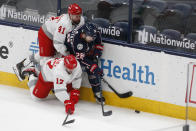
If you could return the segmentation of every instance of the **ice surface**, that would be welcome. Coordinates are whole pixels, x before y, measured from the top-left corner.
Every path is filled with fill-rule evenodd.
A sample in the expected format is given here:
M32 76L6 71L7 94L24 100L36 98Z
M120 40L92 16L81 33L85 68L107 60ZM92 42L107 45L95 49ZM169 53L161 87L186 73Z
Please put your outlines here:
M32 100L30 95L29 90L22 89L14 87L4 86L6 85L0 85L0 131L182 131L182 127L186 121L182 120L168 117L147 113L142 112L138 114L134 112L134 110L115 107L110 106L106 105L105 108L106 111L111 110L113 111L113 115L106 117L102 116L101 106L95 103L88 102L84 101L79 101L76 107L74 115L70 115L68 119L73 119L77 120L74 123L64 126L62 124L66 116L64 109L64 105L53 96L55 95L50 95L46 100L40 101L36 101ZM191 131L196 131L196 122L190 121L189 120Z

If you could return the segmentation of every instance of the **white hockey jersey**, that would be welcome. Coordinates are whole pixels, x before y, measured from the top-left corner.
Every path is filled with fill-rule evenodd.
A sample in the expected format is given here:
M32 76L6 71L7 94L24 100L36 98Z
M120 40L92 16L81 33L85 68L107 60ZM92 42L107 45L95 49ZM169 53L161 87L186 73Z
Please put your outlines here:
M73 70L71 74L70 74L66 71L66 67L64 65L64 58L58 58L54 59L50 59L42 66L41 71L44 81L49 82L53 82L54 86L54 89L56 97L62 102L63 102L70 99L70 95L67 93L67 89L66 85L70 83L72 83L72 87L75 89L79 89L81 85L82 77L82 70L80 65L78 61L77 62L77 67Z
M53 40L53 43L56 50L63 55L67 55L66 52L65 54L66 48L64 44L65 38L67 33L68 33L74 29L75 28L77 28L83 25L84 23L84 19L82 16L80 22L77 26L77 27L73 25L68 14L63 14L63 15L56 17L52 19L46 21L42 26L42 28L45 34L52 40Z

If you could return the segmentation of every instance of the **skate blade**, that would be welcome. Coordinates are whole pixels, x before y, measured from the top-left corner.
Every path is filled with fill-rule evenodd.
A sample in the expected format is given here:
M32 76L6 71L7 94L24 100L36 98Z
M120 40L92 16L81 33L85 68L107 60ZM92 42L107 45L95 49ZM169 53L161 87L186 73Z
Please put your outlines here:
M12 67L14 72L17 77L19 81L23 81L23 79L21 79L21 78L18 71L15 66L13 67Z

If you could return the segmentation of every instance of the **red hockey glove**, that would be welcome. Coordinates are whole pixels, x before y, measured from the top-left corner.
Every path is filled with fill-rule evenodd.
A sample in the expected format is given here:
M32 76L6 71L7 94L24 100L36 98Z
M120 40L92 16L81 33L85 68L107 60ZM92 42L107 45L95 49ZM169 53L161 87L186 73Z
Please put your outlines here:
M64 101L65 107L66 114L67 113L73 114L75 109L75 106L73 105L75 105L73 101L69 100L66 100ZM70 109L70 113L69 111Z
M75 89L71 91L70 94L70 100L74 102L75 105L79 100L80 91Z

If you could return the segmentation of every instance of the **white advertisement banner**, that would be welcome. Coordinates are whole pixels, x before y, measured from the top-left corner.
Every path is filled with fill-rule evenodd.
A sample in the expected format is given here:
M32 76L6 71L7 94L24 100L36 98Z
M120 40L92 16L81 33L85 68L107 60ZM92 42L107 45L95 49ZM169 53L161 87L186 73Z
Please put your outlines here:
M188 76L189 81L187 89L187 94L186 98L190 104L191 103L196 104L196 63L191 62L190 64L189 62L189 67L188 71L189 71L187 78Z
M105 43L104 46L104 50L102 58L100 60L100 66L104 72L104 78L120 93L131 91L133 92L133 96L136 97L169 103L177 105L185 106L186 91L187 83L187 67L189 62L196 62L196 60L188 58L170 55L164 53L142 50ZM37 38L37 31L33 31L20 28L5 26L0 25L0 71L4 72L13 73L12 66L17 63L21 61L25 58L31 53L35 53L39 50ZM89 85L86 76L83 81L83 85ZM103 85L104 90L111 91L106 85ZM195 95L190 97L195 100ZM196 104L190 103L195 107L196 107ZM192 90L195 91L195 88Z
M185 106L186 91L187 83L187 69L188 63L192 61L196 61L195 59L193 59L171 55L163 53L148 51L137 49L130 48L116 45L109 44L105 44L104 51L101 61L101 68L104 70L105 78L118 92L123 93L129 91L133 91L133 96L147 99L165 102L178 105ZM105 86L105 91L110 89Z
M28 56L29 55L38 51L39 49L37 37L37 31L28 30L26 29L13 27L5 26L0 25L0 37L1 35L0 42L0 71L6 72L13 73L12 66L17 63L18 63Z

